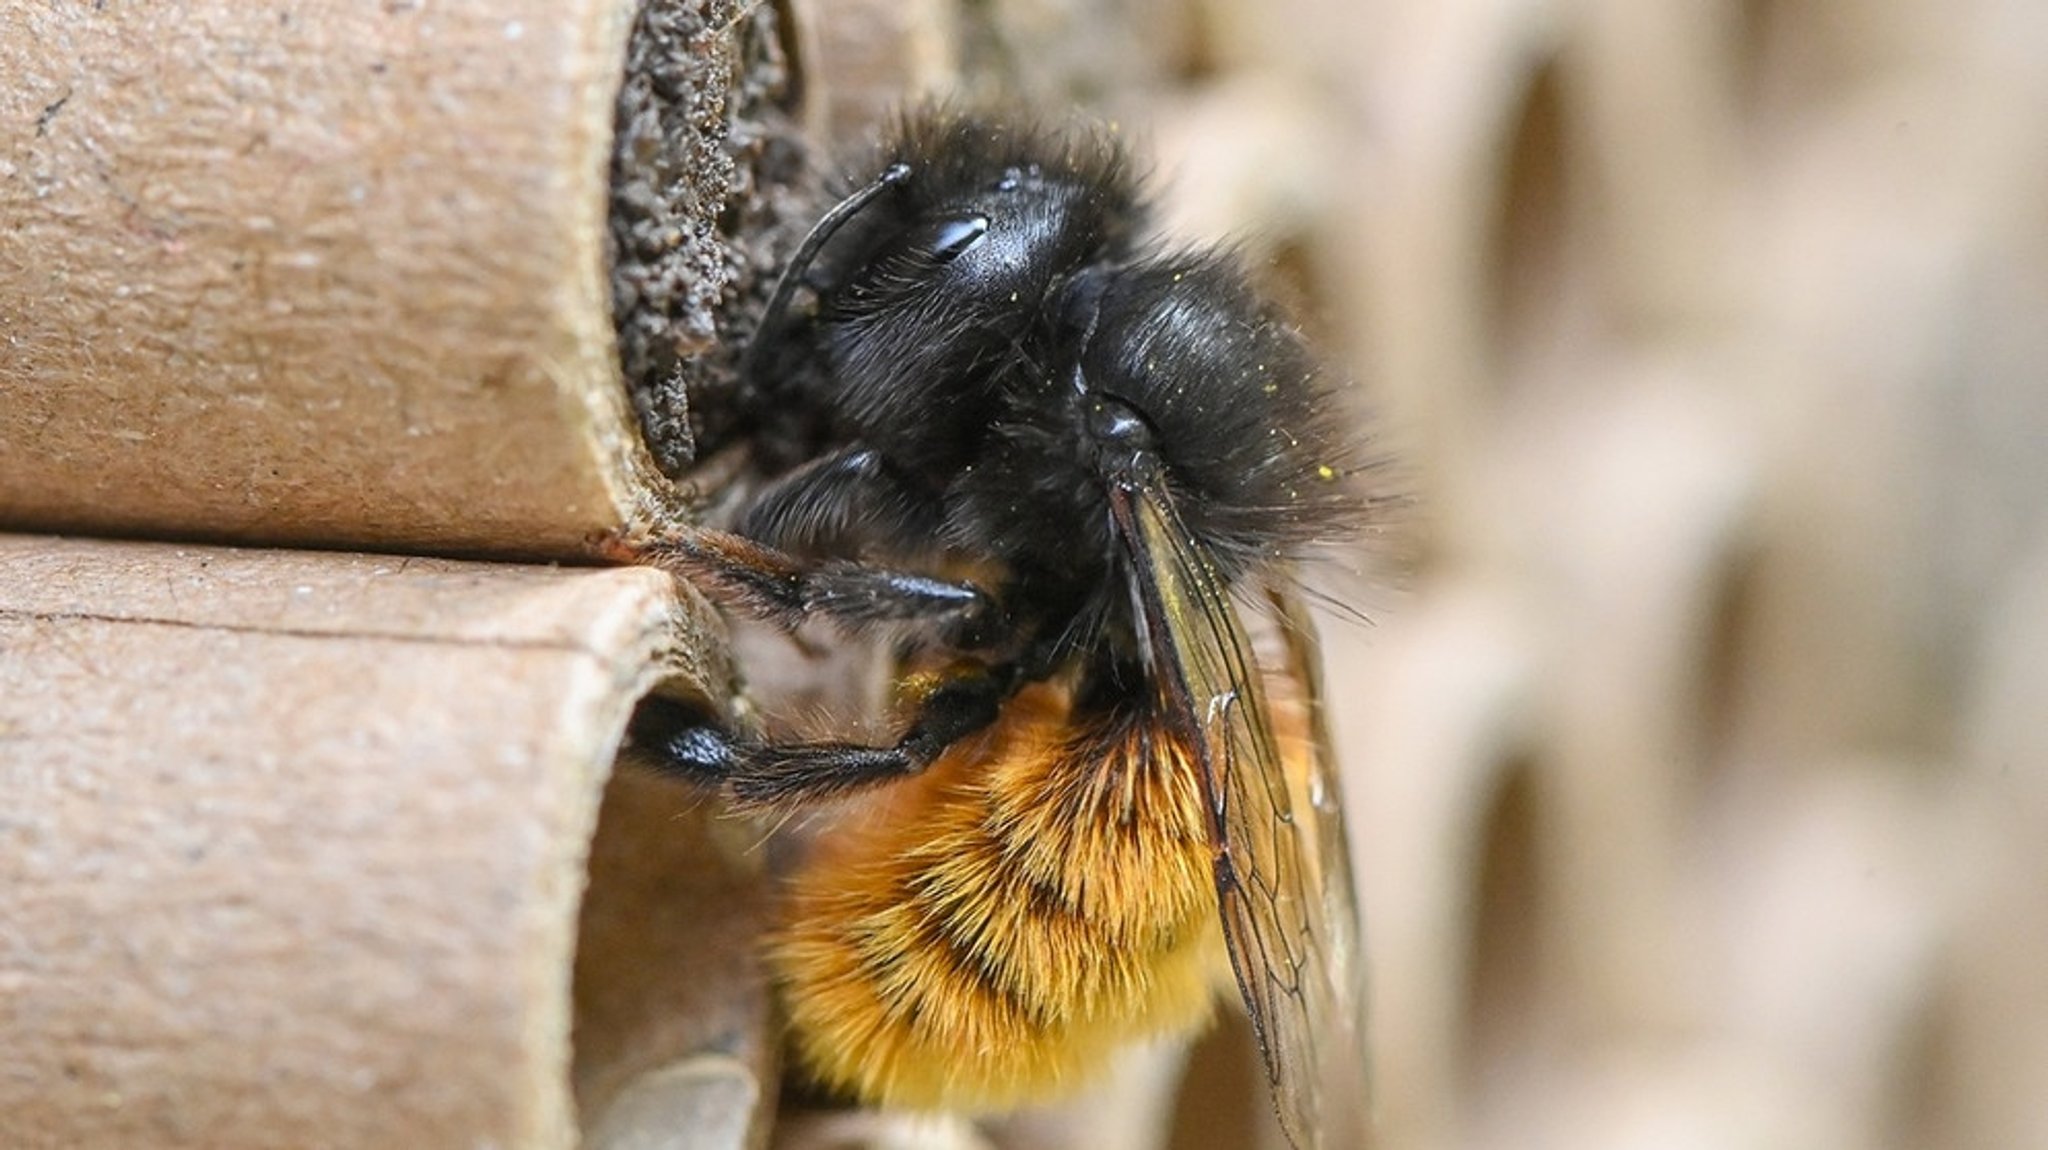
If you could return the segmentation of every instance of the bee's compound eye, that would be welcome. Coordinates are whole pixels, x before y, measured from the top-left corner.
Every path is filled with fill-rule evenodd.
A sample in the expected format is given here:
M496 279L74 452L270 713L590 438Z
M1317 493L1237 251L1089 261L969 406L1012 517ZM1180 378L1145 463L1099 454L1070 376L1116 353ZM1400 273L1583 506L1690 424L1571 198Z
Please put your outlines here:
M971 215L938 221L918 243L937 262L950 262L972 248L984 238L989 228L989 218L981 215Z
M1105 397L1099 397L1088 401L1087 422L1089 434L1102 443L1136 448L1146 446L1151 442L1151 432L1149 426L1137 411L1122 401Z

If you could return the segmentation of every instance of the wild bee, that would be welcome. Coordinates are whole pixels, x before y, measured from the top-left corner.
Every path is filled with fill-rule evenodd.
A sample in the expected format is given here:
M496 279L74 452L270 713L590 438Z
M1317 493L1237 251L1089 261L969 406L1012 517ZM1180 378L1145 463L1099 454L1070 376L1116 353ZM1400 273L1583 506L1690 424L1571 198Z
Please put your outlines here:
M614 554L682 575L732 610L792 627L816 618L893 638L903 723L893 744L767 741L725 729L686 705L650 699L630 735L670 772L720 789L736 805L778 809L835 797L852 808L790 874L784 923L771 944L801 1067L824 1085L885 1106L987 1112L1087 1085L1122 1044L1194 1028L1208 1015L1229 955L1286 1135L1301 1150L1362 1146L1364 1080L1356 919L1334 769L1319 728L1314 639L1295 569L1316 545L1348 537L1363 516L1348 420L1297 335L1257 298L1231 254L1151 240L1133 166L1112 134L932 108L907 114L848 195L824 215L789 262L743 361L741 390L756 458L773 475L725 530L682 528L615 543ZM1260 665L1244 613L1265 616L1286 652Z

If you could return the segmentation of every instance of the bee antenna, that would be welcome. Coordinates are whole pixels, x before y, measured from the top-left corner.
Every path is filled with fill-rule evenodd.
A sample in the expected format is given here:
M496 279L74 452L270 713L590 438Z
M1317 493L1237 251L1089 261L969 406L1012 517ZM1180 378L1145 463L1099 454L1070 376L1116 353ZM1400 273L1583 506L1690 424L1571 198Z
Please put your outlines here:
M783 326L790 302L805 271L818 252L837 230L884 192L908 179L913 169L908 163L897 161L886 168L874 181L843 199L818 221L782 271L759 324L742 357L740 379L752 381L756 370L759 350Z

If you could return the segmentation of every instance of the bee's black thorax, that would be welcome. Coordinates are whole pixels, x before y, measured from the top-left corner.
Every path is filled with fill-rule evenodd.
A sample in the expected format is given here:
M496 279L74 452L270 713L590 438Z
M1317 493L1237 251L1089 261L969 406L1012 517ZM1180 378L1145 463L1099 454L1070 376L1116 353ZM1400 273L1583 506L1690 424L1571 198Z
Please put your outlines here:
M1296 335L1255 297L1234 259L1218 251L1164 252L1141 238L1148 217L1123 152L1107 134L1043 129L930 111L910 117L871 165L908 164L909 177L879 194L825 241L802 273L813 300L758 357L762 420L810 429L806 456L851 448L871 454L892 480L889 497L845 512L874 519L863 539L893 563L926 564L950 555L993 561L1009 581L994 590L1021 631L1084 647L1131 624L1124 551L1112 524L1109 489L1139 466L1159 468L1193 540L1229 580L1290 556L1352 510L1330 397Z

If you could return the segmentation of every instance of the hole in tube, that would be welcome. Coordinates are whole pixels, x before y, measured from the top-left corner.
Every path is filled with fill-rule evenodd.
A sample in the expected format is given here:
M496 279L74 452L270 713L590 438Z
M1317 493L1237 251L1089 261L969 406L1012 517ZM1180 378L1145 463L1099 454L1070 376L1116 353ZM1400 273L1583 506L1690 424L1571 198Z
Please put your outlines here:
M645 763L638 749L624 745L605 786L590 846L572 985L572 1083L586 1144L624 1145L686 1117L709 1146L722 1145L728 1128L738 1150L763 1107L772 1104L775 1083L761 1080L773 1065L773 1013L759 946L771 904L757 828L730 815L709 792L665 776ZM713 716L717 710L700 696L673 690L644 699L640 707Z

